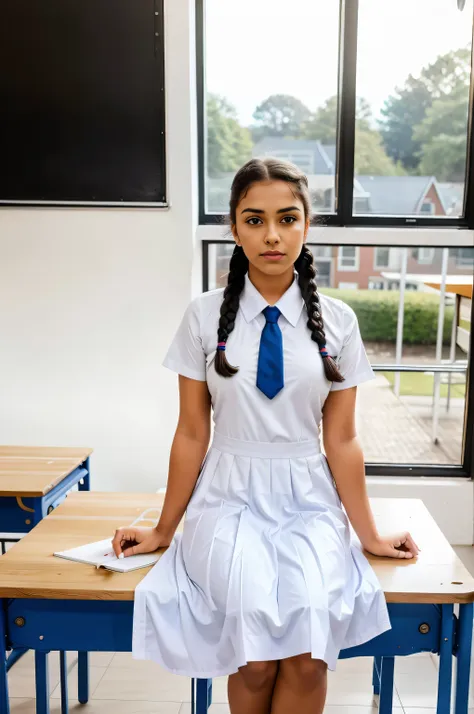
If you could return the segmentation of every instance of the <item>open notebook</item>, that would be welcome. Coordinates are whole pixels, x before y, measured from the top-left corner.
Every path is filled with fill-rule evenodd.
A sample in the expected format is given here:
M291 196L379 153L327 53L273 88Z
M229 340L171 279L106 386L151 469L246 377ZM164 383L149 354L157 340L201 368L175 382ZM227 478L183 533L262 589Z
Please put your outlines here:
M129 572L138 569L150 566L157 562L161 556L162 552L151 553L142 555L133 555L119 560L112 551L111 538L105 540L92 543L75 548L60 552L55 552L54 555L65 559L108 569L117 572Z
M152 553L128 556L122 559L117 558L113 552L112 547L112 542L110 538L87 544L74 548L58 552L54 552L54 556L77 562L94 566L98 568L102 567L115 572L128 572L153 565L159 560L164 551ZM160 509L147 509L130 525L135 526L140 522L148 521L156 524L156 518L147 515L152 512L159 514Z

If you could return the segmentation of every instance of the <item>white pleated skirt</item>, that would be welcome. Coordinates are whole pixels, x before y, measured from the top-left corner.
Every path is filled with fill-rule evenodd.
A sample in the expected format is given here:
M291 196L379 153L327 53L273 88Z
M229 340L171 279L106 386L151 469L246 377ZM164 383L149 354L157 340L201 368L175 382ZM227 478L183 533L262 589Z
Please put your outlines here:
M341 649L362 644L391 628L385 598L375 575L357 543L351 539L351 531L326 460L317 441L289 443L246 442L215 434L187 510L183 534L176 535L166 553L139 585L135 594L133 633L133 657L154 660L171 672L199 679L232 674L248 662L278 660L305 653L325 662L334 670Z

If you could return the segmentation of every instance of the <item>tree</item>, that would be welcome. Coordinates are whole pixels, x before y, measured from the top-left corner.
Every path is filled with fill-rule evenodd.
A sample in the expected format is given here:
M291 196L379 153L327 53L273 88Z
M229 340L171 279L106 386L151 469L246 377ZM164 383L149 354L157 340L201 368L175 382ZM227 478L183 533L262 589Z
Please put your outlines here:
M355 172L361 175L395 175L404 172L401 168L396 166L385 152L379 132L371 128L373 123L370 106L364 98L358 98L356 109L355 146ZM331 96L322 106L318 108L313 116L304 128L306 138L321 141L322 144L331 145L336 144L337 124L337 111L338 101L337 96Z
M207 164L208 176L217 177L225 173L230 173L239 169L241 165L251 157L252 149L252 143L249 129L240 126L235 108L224 98L218 95L210 94L207 101Z
M354 165L354 173L360 175L372 175L383 176L402 175L406 172L400 164L396 165L386 153L383 146L381 136L377 131L371 130L364 130L356 127L355 142Z
M253 128L254 141L258 141L265 136L288 138L298 138L301 134L301 127L311 118L311 112L300 100L290 95L280 94L276 94L269 97L258 106L253 115L256 124Z
M421 160L419 166L420 174L434 175L440 181L463 182L465 175L467 148L468 94L464 86L459 84L450 94L442 96L434 101L423 120L413 131L414 138L420 145Z
M318 140L325 144L335 144L337 132L337 121L338 99L336 94L328 99L323 105L316 110L304 127L304 134L305 138ZM371 115L370 104L363 98L358 98L356 109L356 130L365 131L370 131Z
M415 128L423 123L433 103L444 98L456 98L457 88L463 87L467 99L470 76L470 50L463 48L438 57L434 62L424 67L417 79L410 74L403 87L396 90L395 94L388 98L381 112L384 118L380 124L380 129L386 153L396 162L400 161L405 169L413 173L421 169L420 164L422 153L421 137ZM424 144L428 143L424 135Z

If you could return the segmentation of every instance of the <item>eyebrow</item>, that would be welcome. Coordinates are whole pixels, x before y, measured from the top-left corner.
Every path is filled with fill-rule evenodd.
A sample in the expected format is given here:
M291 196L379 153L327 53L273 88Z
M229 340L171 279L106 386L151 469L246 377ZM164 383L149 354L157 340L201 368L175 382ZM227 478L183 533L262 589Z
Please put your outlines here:
M277 213L280 214L292 211L300 211L300 209L296 206L288 206L290 207L283 208L278 210ZM262 209L248 208L242 210L241 214L248 212L250 213L263 214L266 212Z

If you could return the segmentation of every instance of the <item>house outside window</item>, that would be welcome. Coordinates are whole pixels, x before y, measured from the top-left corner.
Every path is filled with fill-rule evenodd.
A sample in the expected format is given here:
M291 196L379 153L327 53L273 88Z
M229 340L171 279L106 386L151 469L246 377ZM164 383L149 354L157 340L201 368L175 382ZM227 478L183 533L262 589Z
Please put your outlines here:
M338 271L359 271L359 247L355 246L340 246L338 252Z
M428 248L424 247L418 249L418 257L417 259L419 264L429 265L433 262L435 254L435 248Z

